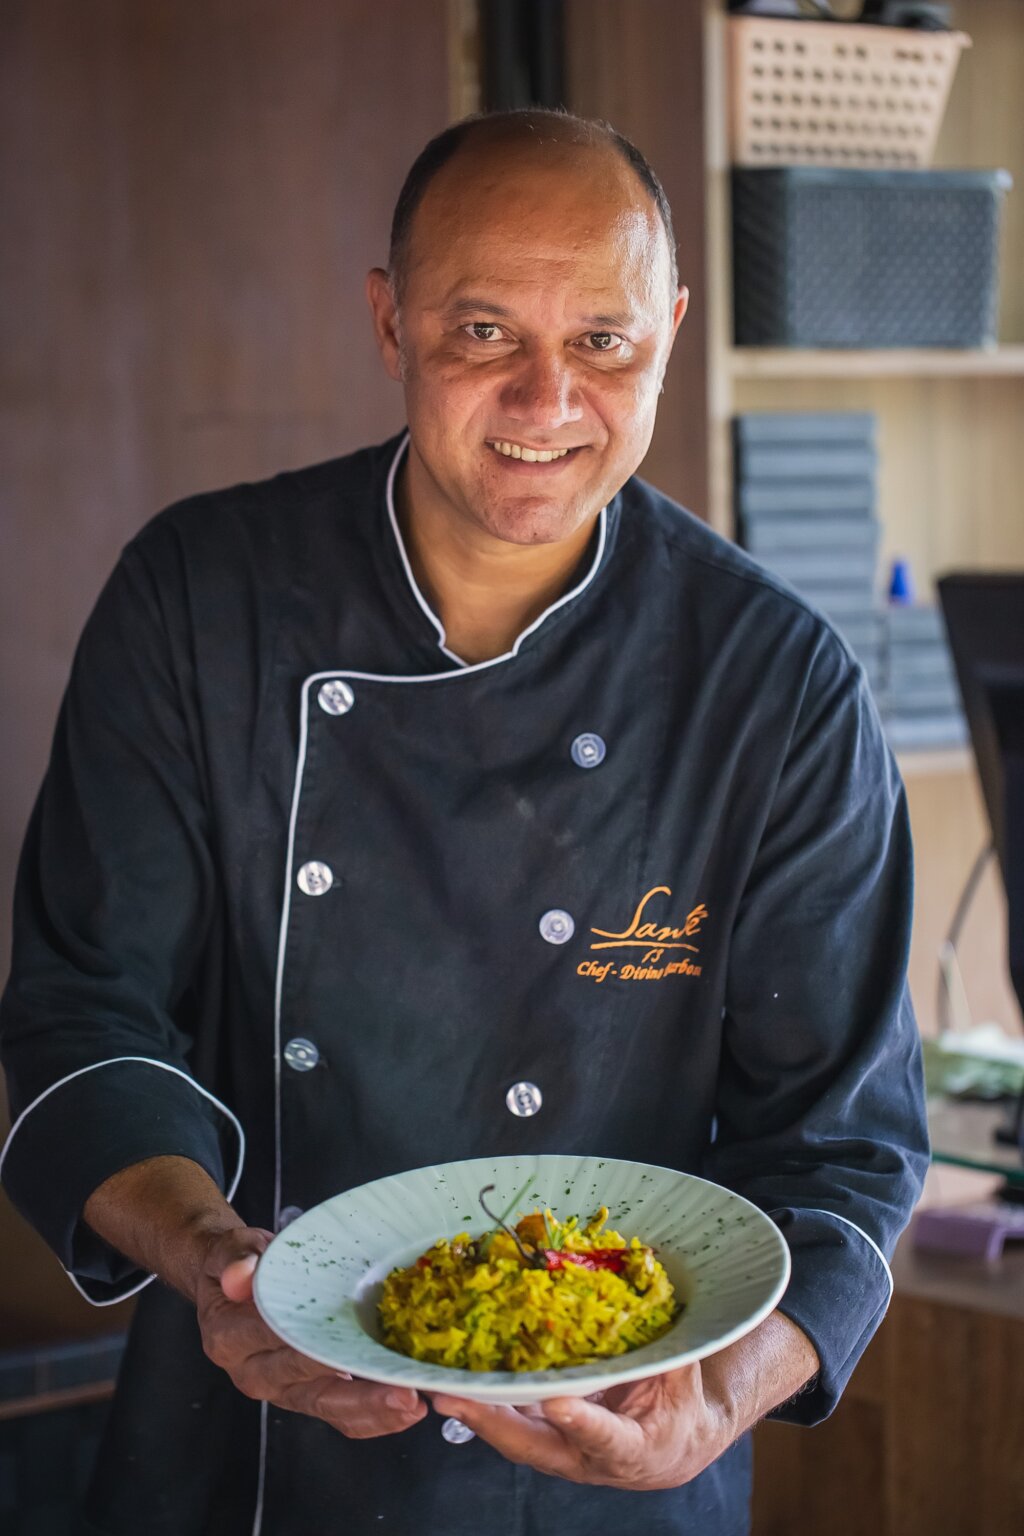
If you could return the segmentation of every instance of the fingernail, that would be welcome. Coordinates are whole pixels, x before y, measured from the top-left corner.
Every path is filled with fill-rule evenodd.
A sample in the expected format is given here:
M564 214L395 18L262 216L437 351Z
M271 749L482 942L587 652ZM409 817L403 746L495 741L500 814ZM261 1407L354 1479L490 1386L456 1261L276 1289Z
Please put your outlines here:
M385 1397L385 1405L396 1411L406 1411L412 1408L411 1394L399 1391L397 1392L388 1392Z

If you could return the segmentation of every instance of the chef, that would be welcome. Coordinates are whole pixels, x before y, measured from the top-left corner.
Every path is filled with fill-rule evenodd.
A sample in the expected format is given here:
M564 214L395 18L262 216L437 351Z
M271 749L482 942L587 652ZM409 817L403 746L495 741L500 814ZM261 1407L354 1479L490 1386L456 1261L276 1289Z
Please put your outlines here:
M97 1306L141 1292L84 1529L112 1536L302 1536L506 1531L521 1536L621 1531L736 1536L748 1529L751 1426L765 1414L809 1425L831 1411L892 1295L887 1257L911 1211L926 1161L917 1033L905 985L911 902L911 854L904 795L857 662L823 617L742 553L638 478L670 349L685 309L665 194L642 156L608 126L532 111L466 121L433 140L413 167L396 208L389 267L369 274L367 296L385 370L404 388L409 431L349 457L180 503L153 520L125 550L82 637L17 882L14 964L1 1022L14 1125L2 1161L6 1189ZM712 1359L586 1402L561 1399L527 1412L397 1391L328 1372L278 1343L253 1310L251 1272L274 1230L344 1187L435 1161L534 1151L607 1155L687 1169L736 1189L775 1219L792 1249L793 1279L775 1314Z

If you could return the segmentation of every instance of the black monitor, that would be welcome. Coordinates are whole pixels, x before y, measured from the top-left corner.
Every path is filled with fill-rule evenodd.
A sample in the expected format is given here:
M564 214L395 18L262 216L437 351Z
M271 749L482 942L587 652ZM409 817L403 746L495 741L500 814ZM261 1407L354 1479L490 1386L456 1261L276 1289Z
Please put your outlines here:
M1024 1014L1024 573L954 573L939 579L938 588L990 825L1007 895L1009 968L1012 984Z

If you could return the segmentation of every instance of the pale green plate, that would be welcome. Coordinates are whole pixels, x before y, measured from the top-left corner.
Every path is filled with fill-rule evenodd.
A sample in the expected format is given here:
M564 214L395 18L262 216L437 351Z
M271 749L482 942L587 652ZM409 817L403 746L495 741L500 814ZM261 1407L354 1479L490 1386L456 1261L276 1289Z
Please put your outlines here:
M520 1406L558 1395L584 1395L667 1371L716 1352L745 1334L771 1312L788 1284L790 1253L780 1232L760 1210L730 1191L699 1178L662 1167L594 1157L541 1155L471 1160L427 1167L375 1181L338 1195L301 1215L275 1238L257 1267L255 1305L274 1332L303 1354L329 1366L374 1381ZM627 1239L635 1235L655 1248L685 1306L681 1318L654 1343L599 1363L530 1373L474 1372L423 1364L387 1349L380 1341L375 1307L383 1279L393 1267L411 1263L439 1238L488 1229L477 1198L482 1186L494 1184L490 1208L500 1213L528 1180L532 1181L519 1206L522 1213L549 1206L557 1218L588 1217L603 1203L609 1207L609 1224Z

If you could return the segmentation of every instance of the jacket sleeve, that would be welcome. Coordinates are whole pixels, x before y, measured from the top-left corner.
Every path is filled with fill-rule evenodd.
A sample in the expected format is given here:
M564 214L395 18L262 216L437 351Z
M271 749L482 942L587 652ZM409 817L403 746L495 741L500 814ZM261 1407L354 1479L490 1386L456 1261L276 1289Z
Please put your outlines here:
M235 1115L195 1080L188 1067L190 1040L174 1020L190 987L218 897L197 730L183 701L187 661L170 641L159 584L135 546L130 546L109 581L82 636L59 718L49 768L30 823L16 885L12 974L0 1008L0 1057L5 1068L13 1125L0 1162L4 1184L14 1204L52 1246L79 1289L96 1305L121 1300L147 1279L80 1220L85 1200L108 1176L151 1156L177 1154L201 1164L231 1197L240 1175L245 1140Z
M912 856L905 794L861 672L831 634L821 636L732 933L715 1138L706 1167L707 1175L750 1199L778 1223L791 1249L793 1275L779 1306L813 1341L822 1363L815 1384L772 1416L809 1425L829 1415L885 1312L893 1289L888 1260L919 1196L928 1158L920 1043L905 978L912 914Z

